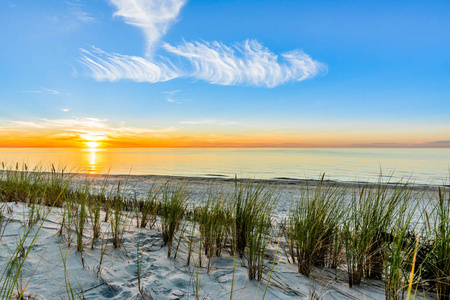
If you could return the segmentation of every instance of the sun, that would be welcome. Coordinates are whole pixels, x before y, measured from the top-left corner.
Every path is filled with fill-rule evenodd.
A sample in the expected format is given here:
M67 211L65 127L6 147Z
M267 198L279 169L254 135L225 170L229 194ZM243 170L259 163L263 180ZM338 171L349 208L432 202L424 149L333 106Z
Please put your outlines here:
M83 134L80 134L80 138L84 141L82 143L86 146L91 149L93 149L97 148L102 145L101 141L106 139L106 138L104 134L100 132L87 132Z
M94 149L100 146L102 144L98 142L84 142L85 145L89 148Z

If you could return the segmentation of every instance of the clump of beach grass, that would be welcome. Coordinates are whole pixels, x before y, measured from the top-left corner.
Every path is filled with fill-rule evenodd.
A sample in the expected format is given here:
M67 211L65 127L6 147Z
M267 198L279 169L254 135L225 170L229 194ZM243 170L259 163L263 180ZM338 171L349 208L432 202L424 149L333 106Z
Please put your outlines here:
M380 178L379 182L372 186L363 185L359 193L359 198L356 190L348 208L348 215L344 218L343 236L347 265L348 278L350 287L360 284L362 278L376 279L381 281L384 269L384 257L385 241L390 239L390 235L389 231L399 204L405 200L405 194L408 189L408 185L399 183L392 187L389 186L389 181L385 182Z
M85 227L85 225L87 217L87 204L89 197L89 186L86 186L84 191L78 194L76 205L77 205L75 212L75 217L76 221L75 226L75 230L77 238L77 249L81 254L83 251L83 235Z
M24 163L19 169L19 164L17 163L15 165L9 165L9 166L2 162L2 171L0 179L0 195L1 201L6 202L20 202L27 203L30 196L37 187L41 187L39 183L41 178L41 170L37 168L32 172L28 170L28 166Z
M416 212L417 206L420 199L416 199L412 203L411 189L404 187L393 193L399 198L397 206L393 214L393 218L391 221L389 233L389 238L385 238L383 251L384 253L384 280L386 285L385 294L386 299L395 300L404 298L409 277L409 272L412 265L411 260L420 242L415 229L415 224L412 223L413 217Z
M297 262L299 273L310 276L313 266L326 266L327 261L335 263L335 258L337 250L334 249L336 237L339 233L339 226L342 221L345 206L344 201L345 190L338 187L330 186L323 186L323 177L313 190L308 186L302 189L300 196L295 207L291 209L285 230L291 256L293 262Z
M236 184L234 196L233 217L233 228L235 232L233 235L235 239L233 243L235 246L234 252L236 250L242 259L248 244L248 239L252 234L254 228L263 217L270 214L271 211L275 202L273 197L274 189L270 190L263 184L254 184L244 183L240 185Z
M101 214L103 203L106 202L106 198L104 194L104 188L99 195L90 195L88 201L88 209L90 222L92 230L92 241L91 248L94 248L95 243L99 238L101 234Z
M22 286L22 270L25 264L27 258L31 252L39 237L39 233L52 210L67 187L66 185L63 190L61 190L59 195L55 199L51 206L49 206L47 212L42 216L40 225L36 227L37 226L25 226L23 231L19 236L16 246L10 257L6 266L1 273L0 280L0 297L3 299L11 299L16 298L20 299L24 298L27 285ZM17 289L17 294L13 293L15 289ZM33 225L37 225L36 221ZM25 244L29 241L28 245Z
M55 167L52 163L51 167L51 171L50 175L44 174L44 182L45 196L44 198L45 200L44 205L52 205L54 202L57 207L61 207L65 200L73 194L73 190L67 188L72 181L74 175L68 175L66 172L66 167L62 166Z
M111 213L110 227L111 229L112 243L114 248L118 248L121 246L122 242L123 235L125 230L124 226L124 215L123 204L124 206L123 198L121 194L121 183L119 180L117 187L116 193L113 195L109 201L109 205Z
M224 249L226 236L228 235L231 218L231 214L229 207L228 193L221 190L214 190L211 186L208 193L208 194L206 203L196 211L198 216L199 231L201 235L204 253L209 258L208 267L208 273L210 268L210 260L214 255L220 257L223 247Z
M162 194L161 213L161 222L163 242L168 246L168 252L167 256L170 257L171 255L171 250L173 242L175 235L178 231L183 217L185 212L187 203L190 195L188 191L183 184L179 184L168 182L163 188Z
M234 197L233 213L232 218L232 225L234 241L233 242L234 247L233 251L237 252L242 259L247 252L246 258L248 265L248 278L251 280L255 279L262 280L262 272L267 246L270 240L269 234L271 227L271 213L276 200L274 196L274 189L269 189L265 184L255 184L245 183L238 185L236 181Z
M427 256L428 267L432 266L432 279L428 278L429 282L435 290L439 300L446 300L450 299L450 191L444 187L445 188L438 188L435 209L432 220L434 224L430 226L432 239L431 250Z
M89 191L87 204L89 217L92 231L92 240L91 249L93 249L96 242L100 237L101 233L101 216L102 210L105 205L107 201L106 192L107 178L106 176L100 187L100 192L96 194Z
M67 197L72 191L66 188L70 183L73 177L65 173L66 168L51 165L50 172L44 172L47 170L42 166L38 165L32 169L25 163L8 165L2 162L2 171L0 174L0 200L4 202L16 202L26 203L29 205L39 203L43 205L50 206L54 205L60 208Z
M162 191L162 187L159 187L154 184L150 186L150 187L147 193L147 197L143 200L137 202L137 226L141 228L146 228L147 226L150 228L154 228L157 219L157 215L161 208L161 204L159 200Z
M247 246L248 276L249 280L255 280L261 281L263 273L264 265L264 260L266 255L266 251L269 243L271 239L270 235L271 229L271 224L270 209L263 214L259 218L253 228L248 232L247 241Z

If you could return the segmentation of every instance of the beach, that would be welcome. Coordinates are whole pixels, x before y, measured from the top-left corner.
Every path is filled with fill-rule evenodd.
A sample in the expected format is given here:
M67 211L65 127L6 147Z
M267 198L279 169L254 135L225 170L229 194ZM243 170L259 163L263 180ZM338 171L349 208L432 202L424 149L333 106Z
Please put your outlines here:
M196 299L242 299L246 298L265 299L385 299L386 285L383 280L363 279L360 284L349 287L345 264L345 257L341 257L340 267L334 269L327 266L313 268L308 276L300 274L296 263L292 263L286 242L278 227L289 216L289 212L305 191L330 188L343 188L347 200L364 186L376 185L376 183L341 183L333 181L281 179L265 180L139 175L106 175L66 174L70 179L71 189L80 189L90 179L89 187L93 194L120 188L126 201L145 199L150 187L163 186L169 182L190 192L186 207L193 210L206 204L208 191L232 191L243 185L262 185L267 190L272 191L277 203L271 211L272 237L268 241L263 255L261 280L248 280L248 259L245 254L242 258L225 246L220 256L206 255L202 245L202 236L198 231L198 221L185 217L180 223L180 228L174 238L171 257L167 257L168 246L163 240L161 229L161 216L156 216L153 228L138 228L139 220L132 209L124 208L120 220L123 231L119 247L113 246L113 213L105 222L105 209L100 212L100 234L95 243L92 238L92 214L86 215L81 236L81 252L78 247L79 228L74 217L72 224L67 224L68 208L42 206L38 204L2 202L2 241L0 249L0 259L3 283L7 281L12 257L16 259L16 269L20 264L20 272L13 286L13 295L18 296L22 290L27 299ZM425 193L431 198L436 192L436 188L417 185L410 188L416 195ZM435 297L432 293L422 290L416 295L416 299ZM383 185L393 192L399 184ZM30 213L40 216L30 224ZM43 177L52 178L52 173L42 173ZM73 213L76 217L79 211L76 207ZM3 181L8 180L3 172Z
M421 299L450 300L450 34L450 0L422 1L313 1L87 0L41 1L0 0L0 251L0 300L68 299L247 300L297 299L314 300L404 300Z

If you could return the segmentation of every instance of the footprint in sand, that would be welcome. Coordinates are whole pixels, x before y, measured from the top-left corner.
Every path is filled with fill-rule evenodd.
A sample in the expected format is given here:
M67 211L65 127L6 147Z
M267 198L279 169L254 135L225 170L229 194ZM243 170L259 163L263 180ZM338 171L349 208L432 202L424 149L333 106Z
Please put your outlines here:
M224 270L219 270L221 271L211 272L211 277L217 282L222 283L229 282L231 279L232 281L232 276L233 272L232 271Z
M115 297L122 292L123 288L119 287L121 286L113 285L106 285L101 289L100 293L103 297L108 298L113 298Z

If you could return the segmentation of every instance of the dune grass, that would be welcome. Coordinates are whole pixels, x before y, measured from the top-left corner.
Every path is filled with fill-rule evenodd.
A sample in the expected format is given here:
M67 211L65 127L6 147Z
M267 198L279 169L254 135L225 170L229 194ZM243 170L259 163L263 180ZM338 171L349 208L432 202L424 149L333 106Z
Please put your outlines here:
M405 204L411 199L407 197L408 189L408 185L399 183L389 187L389 181L383 182L380 177L380 181L375 184L370 186L364 185L360 191L355 191L346 216L344 220L343 235L347 264L349 280L349 286L351 287L355 284L359 284L363 278L381 280L383 275L385 251L386 242L392 240L391 229L392 225L396 216L403 213L406 208Z
M183 217L185 212L187 203L190 195L188 191L183 184L179 184L168 182L163 188L162 194L161 213L161 219L162 235L164 243L168 246L168 252L167 256L170 257L171 255L173 240L175 235L178 231Z
M313 189L307 186L302 191L295 207L291 209L286 226L287 230L286 236L293 262L297 262L298 268L298 272L309 277L314 266L319 266L324 267L333 264L337 244L335 241L339 233L339 226L345 211L344 199L345 193L345 189L333 186L323 186L323 176L319 184Z
M96 242L100 237L101 233L101 216L102 208L106 200L105 192L106 188L106 180L104 180L102 184L101 189L99 194L92 194L88 195L87 204L88 212L91 226L92 230L92 240L91 249L93 249Z
M412 268L411 258L413 258L419 242L416 230L416 226L412 223L413 217L417 209L418 201L411 201L412 197L410 190L400 186L398 191L394 192L396 198L398 197L397 207L393 213L393 217L390 224L385 226L389 226L389 237L384 239L382 251L384 254L384 258L380 258L384 263L384 278L386 286L385 298L395 300L404 298L410 278L408 271Z
M119 181L116 192L107 202L109 205L111 211L112 211L111 215L110 226L111 230L112 242L114 248L119 248L122 243L122 238L125 230L124 225L124 207L123 209L124 204L123 199L121 193L121 182Z
M201 235L204 253L210 261L213 256L220 257L223 249L225 245L225 241L230 231L229 227L231 223L230 200L229 202L228 194L223 191L215 190L211 187L207 195L207 200L205 204L198 209L196 211L199 227L199 231Z
M236 247L235 252L236 250L242 259L248 244L248 239L252 236L253 230L258 223L260 221L269 215L274 204L273 194L274 190L269 190L264 184L244 184L239 185L236 184L234 196L233 221L235 226L233 227L236 231L234 235L236 239L235 243Z
M108 182L104 181L99 191L93 192L89 181L77 186L72 181L74 177L52 166L49 173L40 168L31 170L25 165L4 166L0 174L0 234L5 231L8 202L21 202L30 206L24 231L16 245L7 245L12 249L8 265L0 279L0 294L6 298L25 293L27 285L19 284L24 263L38 237L39 230L54 205L62 208L61 232L67 237L67 247L71 247L72 232L75 232L75 248L82 254L87 240L93 249L97 240L102 240L101 251L103 257L107 247L120 248L127 224L134 223L137 227L161 230L168 257L172 257L172 250L185 242L189 253L199 246L196 269L201 268L202 256L208 260L207 274L210 270L212 257L221 257L225 249L234 256L234 266L239 256L248 269L248 280L261 280L270 269L269 281L277 258L268 261L267 250L275 244L286 249L299 273L313 278L315 268L332 268L346 271L349 286L359 285L364 279L379 280L385 283L385 298L390 299L402 299L417 290L436 292L438 299L450 299L450 195L447 188L439 188L434 199L424 199L425 192L415 193L408 183L391 183L387 180L361 186L346 187L323 182L323 177L315 185L299 187L299 192L285 220L278 226L274 226L273 212L278 200L271 185L236 181L234 190L224 191L211 184L204 202L189 208L190 190L183 184L170 181L161 186L150 186L146 198L138 200L128 196L121 181L110 193L105 190ZM139 239L136 246L139 287L141 291L142 245ZM425 201L430 205L425 212L419 210L419 201ZM105 223L109 225L110 233L100 230ZM67 292L74 296L73 289L69 286ZM107 233L111 239L102 239ZM417 225L420 221L425 225L421 227ZM279 228L283 228L281 238Z
M161 204L159 200L161 196L162 188L157 186L153 184L149 189L146 198L142 200L137 203L137 227L144 228L148 227L150 228L154 228L156 222L157 216L161 209Z
M433 287L436 289L439 300L444 299L450 299L450 191L444 187L438 189L433 223L435 224L431 230L432 239L431 250L427 256L428 266L432 266L431 270L432 274L432 278L427 278Z
M38 240L39 233L53 208L59 201L60 197L65 193L68 182L65 187L58 186L57 190L50 191L52 196L53 203L48 208L46 212L39 218L41 222L37 225L38 221L25 224L23 231L20 235L15 245L15 249L9 248L12 250L7 264L0 276L0 297L3 299L24 298L28 283L23 286L22 281L22 272L27 258ZM8 170L5 177L2 177L0 190L2 195L7 197L1 199L4 201L14 194L14 187L18 186L27 188L20 191L20 196L23 196L22 200L26 203L31 193L36 193L32 189L28 189L31 185L35 188L41 175L29 174L28 169L25 164L23 173L26 173L21 175L14 171ZM53 186L45 185L38 188L42 191L42 197L48 195L47 190ZM6 221L2 218L2 227ZM54 194L59 190L59 195ZM3 245L0 241L0 247ZM18 169L18 164L15 168Z

